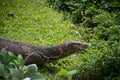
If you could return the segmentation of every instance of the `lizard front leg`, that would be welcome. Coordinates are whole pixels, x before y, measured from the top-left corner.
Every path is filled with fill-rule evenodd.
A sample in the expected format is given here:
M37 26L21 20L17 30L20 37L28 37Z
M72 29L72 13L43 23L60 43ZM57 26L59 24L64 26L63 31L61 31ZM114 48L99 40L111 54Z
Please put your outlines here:
M38 53L37 52L33 52L25 58L25 65L33 64L40 65L45 63L46 61L46 59Z

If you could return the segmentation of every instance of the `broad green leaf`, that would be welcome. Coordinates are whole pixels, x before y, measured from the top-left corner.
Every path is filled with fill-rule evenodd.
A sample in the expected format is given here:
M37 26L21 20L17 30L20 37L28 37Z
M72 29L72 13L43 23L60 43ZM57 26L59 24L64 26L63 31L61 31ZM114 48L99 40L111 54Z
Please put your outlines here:
M22 80L23 76L22 78L22 73L17 69L10 69L11 74L12 78L12 80Z
M5 77L3 78L8 78L9 76L9 70L5 68L4 64L0 63L0 76Z
M77 73L77 70L70 70L72 71L68 71L67 75L71 75L71 76Z
M65 69L61 68L61 69L58 74L61 75L65 75L69 72Z
M83 0L81 1L86 2L88 0Z
M32 64L28 65L29 70L38 71L38 68L36 64Z
M22 66L24 65L24 61L22 56L20 55L18 55L17 59L14 59L14 63L15 63L17 67Z
M31 78L27 77L22 80L31 80Z
M3 64L8 65L9 65L9 56L8 52L4 49L2 49L0 53L0 60Z
M22 56L20 55L18 55L19 66L20 65L24 65L24 61Z
M31 78L31 80L45 80L41 75L39 72L28 69L28 71L24 74L24 78L29 77L27 78Z
M14 61L12 60L17 59L17 56L10 52L8 52L10 57L10 61Z

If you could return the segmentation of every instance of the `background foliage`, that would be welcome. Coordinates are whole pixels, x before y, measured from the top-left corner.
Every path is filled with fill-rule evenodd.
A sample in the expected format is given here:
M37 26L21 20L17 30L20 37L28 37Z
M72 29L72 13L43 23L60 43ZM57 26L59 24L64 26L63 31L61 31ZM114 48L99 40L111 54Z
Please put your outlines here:
M20 0L9 0L7 1L1 0L0 7L1 11L0 12L0 36L12 39L39 45L45 45L49 46L54 45L70 40L84 41L85 42L91 43L92 47L88 50L81 53L87 53L85 54L75 54L61 60L52 64L47 64L40 68L39 72L47 79L53 80L53 78L60 80L61 79L66 80L70 79L75 80L80 80L78 79L85 80L120 80L120 26L120 1L118 0L112 0L114 1L108 0L55 0L35 0L37 1L29 0L24 0L26 1ZM69 73L69 70L72 70L77 74L67 77ZM12 13L14 15L13 16L8 14Z

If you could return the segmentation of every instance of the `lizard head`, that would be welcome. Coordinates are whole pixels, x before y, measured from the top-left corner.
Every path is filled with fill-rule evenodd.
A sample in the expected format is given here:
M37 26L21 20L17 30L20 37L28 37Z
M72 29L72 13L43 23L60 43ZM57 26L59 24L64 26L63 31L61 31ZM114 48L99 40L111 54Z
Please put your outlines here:
M74 41L70 41L66 43L66 47L70 49L75 49L73 50L81 51L89 48L90 44L84 43Z

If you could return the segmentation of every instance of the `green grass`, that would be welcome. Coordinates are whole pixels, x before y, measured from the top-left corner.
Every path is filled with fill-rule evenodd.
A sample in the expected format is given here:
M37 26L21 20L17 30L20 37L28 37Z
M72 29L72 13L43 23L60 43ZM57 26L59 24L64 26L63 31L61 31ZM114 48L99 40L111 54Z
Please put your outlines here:
M63 21L63 14L58 12L51 8L47 7L45 1L37 0L38 1L28 0L23 1L21 0L11 0L5 1L3 0L0 4L1 4L0 9L1 10L0 14L0 21L2 22L0 25L1 26L0 31L0 36L3 37L21 41L30 43L40 45L53 45L67 41L72 40L77 40L79 41L83 39L80 39L81 35L78 35L74 33L75 31L71 28L74 26L69 20ZM8 14L10 12L14 13L14 17L9 17Z

